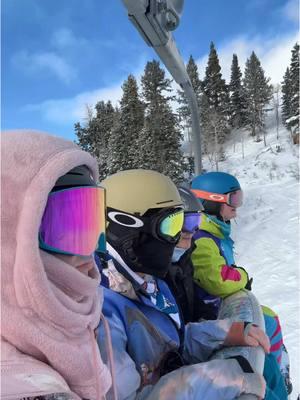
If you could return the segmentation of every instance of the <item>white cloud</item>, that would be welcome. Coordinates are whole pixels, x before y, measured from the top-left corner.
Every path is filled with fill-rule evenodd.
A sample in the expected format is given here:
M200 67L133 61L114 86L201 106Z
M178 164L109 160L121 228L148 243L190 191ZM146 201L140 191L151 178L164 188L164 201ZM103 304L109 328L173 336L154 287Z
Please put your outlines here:
M65 28L61 28L54 32L52 36L51 41L52 46L60 50L63 50L67 48L73 48L71 47L78 49L79 46L88 46L88 41L85 39L81 37L75 37L74 33L69 29Z
M77 74L76 70L61 57L53 52L30 53L26 50L22 50L14 55L12 62L13 61L14 66L31 75L38 73L42 73L49 72L65 83L69 84L71 82L76 78Z
M217 50L222 70L220 71L228 83L230 79L230 72L233 52L237 54L242 72L243 72L246 60L254 50L259 58L267 76L271 78L271 83L277 83L281 82L285 71L290 62L291 54L291 50L293 46L298 39L298 33L296 32L290 35L280 36L267 40L263 37L258 36L253 38L249 38L242 36L235 38L228 42L217 46ZM204 77L206 67L208 58L208 54L197 60L200 78Z
M25 111L36 112L40 113L45 120L57 123L65 124L74 123L78 121L83 121L86 117L86 109L87 105L93 108L98 101L106 101L110 100L115 107L121 98L123 92L121 87L126 76L117 83L111 86L99 88L94 90L80 93L74 97L59 99L50 99L38 104L29 104L22 108ZM145 54L141 54L136 63L136 69L133 73L139 83L146 62L146 58Z
M67 61L68 50L74 50L79 51L79 48L85 49L90 45L86 39L79 37L75 37L71 29L63 28L59 28L51 35L51 44L52 50L36 52L31 52L27 50L23 50L15 53L12 59L13 65L23 72L30 75L34 75L38 73L43 74L51 74L57 77L61 81L67 84L72 83L77 76L77 69L74 65Z
M55 47L62 48L75 45L76 40L71 30L66 28L62 28L53 33L51 42Z
M299 24L299 5L298 0L290 0L282 7L281 11L284 17L286 17L288 20L296 23Z
M122 94L121 83L113 87L96 89L94 91L84 92L79 94L73 98L62 99L58 100L48 100L42 103L38 104L27 105L25 108L26 111L37 111L41 113L46 120L53 122L65 124L81 121L86 117L86 105L93 106L100 100L106 101L111 100L112 104L116 105Z
M268 41L264 38L258 36L254 38L238 37L231 40L217 47L219 57L223 76L229 83L232 58L232 54L237 53L241 70L243 71L246 60L254 49L258 56L266 73L266 77L271 77L271 83L281 83L286 67L290 64L291 50L294 44L297 40L297 33L286 36L274 38ZM24 110L38 112L48 121L65 124L73 123L77 121L82 121L86 116L86 105L94 106L98 100L102 100L106 101L111 100L114 105L121 99L122 93L121 86L124 80L120 80L120 82L109 87L99 88L92 91L80 93L72 98L46 100L42 103L38 104L27 105ZM203 78L208 58L208 54L197 60L199 70L200 78ZM134 74L139 81L145 64L145 58L143 55ZM178 89L177 84L173 83L173 89Z

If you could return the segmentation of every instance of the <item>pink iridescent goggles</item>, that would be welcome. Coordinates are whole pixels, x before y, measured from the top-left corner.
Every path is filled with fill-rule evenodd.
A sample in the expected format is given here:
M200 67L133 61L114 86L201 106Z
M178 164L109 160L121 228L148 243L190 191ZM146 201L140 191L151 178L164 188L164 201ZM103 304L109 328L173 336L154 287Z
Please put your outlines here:
M242 190L239 190L225 194L221 194L208 192L200 190L194 189L192 189L192 191L199 199L212 201L215 202L225 203L230 206L236 208L240 207L243 203L243 194Z
M45 250L71 255L89 256L97 249L99 241L105 240L105 228L106 224L105 213L105 188L86 186L84 187L75 187L55 192L50 193L42 219L39 231L39 243L41 248Z

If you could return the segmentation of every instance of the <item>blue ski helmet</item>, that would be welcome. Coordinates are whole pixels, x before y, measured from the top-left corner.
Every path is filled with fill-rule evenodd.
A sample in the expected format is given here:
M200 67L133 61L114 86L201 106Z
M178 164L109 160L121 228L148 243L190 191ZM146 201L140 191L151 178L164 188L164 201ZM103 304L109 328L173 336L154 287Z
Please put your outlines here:
M191 189L206 192L218 194L226 194L240 190L242 189L237 179L233 176L227 173L223 172L209 172L202 175L196 176L192 181L191 185ZM223 203L217 201L209 200L201 198L201 194L195 194L201 201L203 205L205 212L209 214L218 216L219 217L221 205Z

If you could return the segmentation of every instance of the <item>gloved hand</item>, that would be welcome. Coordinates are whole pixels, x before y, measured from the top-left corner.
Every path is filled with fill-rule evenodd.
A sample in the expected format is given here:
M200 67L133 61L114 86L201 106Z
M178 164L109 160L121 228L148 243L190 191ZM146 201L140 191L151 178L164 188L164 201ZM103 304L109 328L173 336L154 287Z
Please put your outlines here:
M233 322L227 335L224 342L224 346L252 346L254 347L261 346L267 354L270 350L270 342L268 337L259 327L254 324L240 321L241 322Z
M250 292L252 288L252 286L253 278L251 277L250 279L248 273L245 268L238 266L237 266L234 264L230 265L235 268L242 269L246 274L247 278L247 282L245 286L245 289L249 290Z
M249 290L250 292L252 288L252 286L253 279L251 276L250 280L248 276L248 280L245 286L245 289Z

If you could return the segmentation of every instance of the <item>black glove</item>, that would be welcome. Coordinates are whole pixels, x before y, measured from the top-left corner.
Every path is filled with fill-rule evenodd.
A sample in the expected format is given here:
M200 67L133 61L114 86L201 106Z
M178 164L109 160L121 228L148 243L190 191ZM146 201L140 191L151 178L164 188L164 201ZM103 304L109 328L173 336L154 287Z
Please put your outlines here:
M253 278L249 278L251 279L248 278L247 284L246 282L245 289L246 289L250 291L251 291L252 287Z
M247 282L245 286L245 289L249 290L250 292L252 288L252 286L253 278L249 278L249 276L247 272L243 267L237 266L233 264L230 266L241 269L247 274Z

